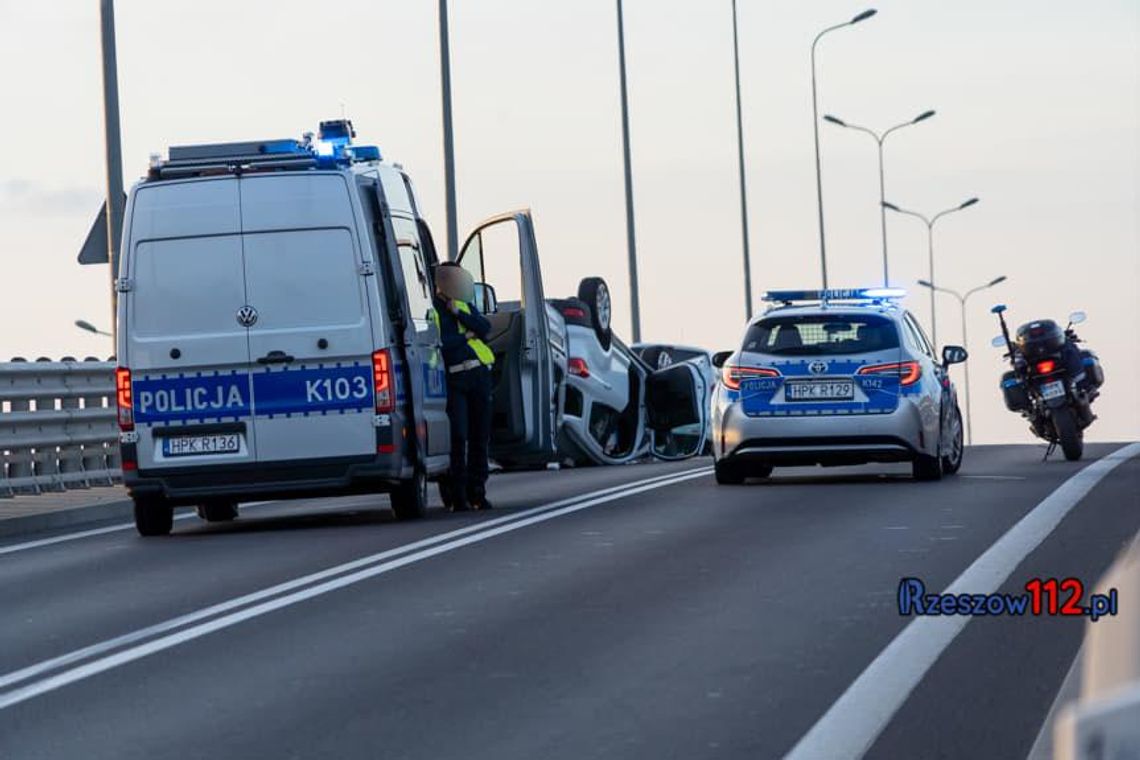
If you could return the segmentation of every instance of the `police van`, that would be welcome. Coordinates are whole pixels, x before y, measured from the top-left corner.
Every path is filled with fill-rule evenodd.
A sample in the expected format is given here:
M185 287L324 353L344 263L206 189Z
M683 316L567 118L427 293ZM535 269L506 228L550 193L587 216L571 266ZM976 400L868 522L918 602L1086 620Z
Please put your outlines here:
M136 526L143 536L170 533L175 506L194 506L207 521L232 520L241 501L387 491L397 518L418 518L427 508L427 482L446 473L451 438L446 410L446 374L433 307L432 270L439 260L409 177L399 166L382 160L378 147L354 144L350 121L321 122L319 134L302 138L174 147L131 189L126 206L118 281L116 390L124 480L134 501ZM459 262L479 279L477 300L494 327L488 342L495 354L491 456L500 461L540 463L557 459L557 439L565 404L568 333L562 316L546 303L530 214L519 210L481 222L463 246ZM655 379L656 414L640 404L640 415L663 431L701 418L697 386L676 372Z

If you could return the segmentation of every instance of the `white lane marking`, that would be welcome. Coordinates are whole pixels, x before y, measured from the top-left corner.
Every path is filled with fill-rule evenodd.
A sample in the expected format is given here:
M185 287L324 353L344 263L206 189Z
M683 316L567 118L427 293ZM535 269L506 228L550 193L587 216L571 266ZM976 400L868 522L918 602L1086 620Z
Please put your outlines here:
M138 642L235 609L400 555L518 520L589 500L593 503L601 503L598 499L611 500L711 472L711 467L649 478L578 495L490 520L483 521L442 534L425 538L301 577L235 598L55 657L0 676L0 689L34 677ZM0 703L0 709L7 705Z
M958 477L970 479L984 479L1004 481L1016 481L1025 480L1028 478L1024 476L994 475L972 474L965 474Z
M119 523L101 528L90 529L67 534L0 547L0 556L32 549L81 539L134 528L134 522L128 523ZM243 509L275 503L271 501L259 501L241 505ZM175 514L175 521L195 518L197 514L191 513Z
M786 756L784 760L853 759L863 756L937 659L972 618L968 616L918 617L906 626L859 676ZM1140 443L1131 443L1089 465L1071 477L1013 526L945 589L944 594L994 593L1025 558L1041 544L1072 509L1112 470L1140 452Z

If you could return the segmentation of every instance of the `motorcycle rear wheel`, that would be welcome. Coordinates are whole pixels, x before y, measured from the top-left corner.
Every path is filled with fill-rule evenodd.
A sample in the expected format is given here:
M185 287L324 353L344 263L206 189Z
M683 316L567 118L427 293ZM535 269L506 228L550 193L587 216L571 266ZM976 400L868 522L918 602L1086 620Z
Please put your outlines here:
M1053 420L1058 439L1065 457L1069 461L1075 461L1080 460L1083 454L1083 432L1078 425L1073 409L1067 407L1054 410L1053 415Z

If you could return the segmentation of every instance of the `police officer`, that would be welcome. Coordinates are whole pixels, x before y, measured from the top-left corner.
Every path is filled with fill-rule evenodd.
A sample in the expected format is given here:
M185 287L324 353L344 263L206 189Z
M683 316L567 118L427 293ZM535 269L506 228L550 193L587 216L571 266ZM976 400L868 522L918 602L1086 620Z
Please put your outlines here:
M451 440L449 486L453 511L492 508L484 490L488 474L488 452L491 423L491 367L494 361L493 353L484 341L491 328L490 323L471 302L474 298L473 281L469 274L452 261L437 266L435 301L444 359L447 369L447 410L450 422Z

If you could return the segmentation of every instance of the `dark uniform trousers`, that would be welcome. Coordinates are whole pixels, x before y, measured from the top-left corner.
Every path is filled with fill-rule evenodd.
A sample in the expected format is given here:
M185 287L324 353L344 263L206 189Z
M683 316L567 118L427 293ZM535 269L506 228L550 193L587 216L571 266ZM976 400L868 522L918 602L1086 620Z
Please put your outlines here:
M450 482L456 498L466 495L468 501L480 501L485 493L485 484L488 477L488 448L491 426L492 402L491 368L480 366L447 375L447 412L450 419L451 444L450 457Z

